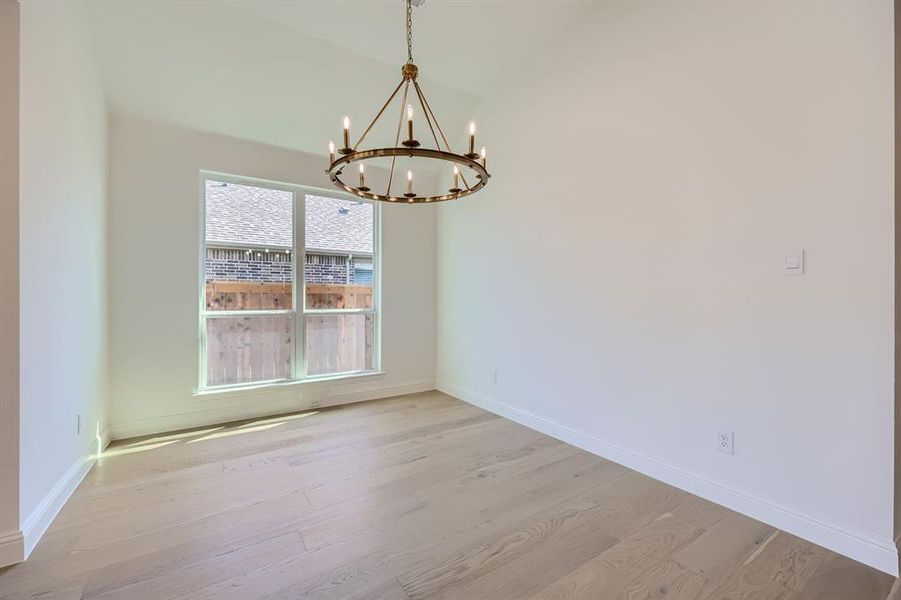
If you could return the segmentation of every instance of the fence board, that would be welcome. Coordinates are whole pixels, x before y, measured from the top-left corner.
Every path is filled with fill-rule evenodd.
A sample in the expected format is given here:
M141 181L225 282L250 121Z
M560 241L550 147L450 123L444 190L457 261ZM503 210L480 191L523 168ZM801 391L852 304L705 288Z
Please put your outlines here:
M207 322L207 381L209 386L288 378L292 375L293 319L287 315L209 318ZM372 369L373 363L373 320L371 315L352 314L348 315L311 315L307 317L307 332L306 349L309 375L313 375ZM207 310L291 309L291 283L272 283L211 281L206 284ZM316 309L372 308L372 287L364 285L311 284L306 287L307 307Z
M292 308L292 287L290 283L267 283L224 281L211 281L206 283L206 310L258 310L262 309L287 310ZM307 307L316 309L365 308L372 308L372 285L308 284L306 288L306 297Z
M209 386L224 385L278 379L291 378L291 357L293 345L293 319L291 315L261 316L208 318L207 323L207 382Z
M307 317L307 327L306 346L308 374L316 375L372 369L372 351L373 321L370 314L341 314L339 315L311 315Z

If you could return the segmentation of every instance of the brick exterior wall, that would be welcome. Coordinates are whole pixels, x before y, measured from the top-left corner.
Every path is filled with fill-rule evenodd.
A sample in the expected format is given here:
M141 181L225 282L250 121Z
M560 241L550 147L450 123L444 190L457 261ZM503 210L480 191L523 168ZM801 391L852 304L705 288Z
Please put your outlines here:
M227 249L207 248L205 281L247 281L281 283L292 281L292 269L291 256L283 251L273 252L254 251L250 253L239 249Z
M350 278L348 275L348 258L343 256L307 254L304 267L304 273L306 281L310 283L339 284L353 283L353 269L350 270Z
M246 250L234 249L208 248L205 262L206 270L206 281L250 281L270 283L290 282L292 278L292 269L291 256L283 251L272 252L254 251L248 254ZM304 267L305 280L309 283L334 284L351 284L356 283L371 284L371 270L358 270L354 268L354 259L342 256L315 254L307 254Z

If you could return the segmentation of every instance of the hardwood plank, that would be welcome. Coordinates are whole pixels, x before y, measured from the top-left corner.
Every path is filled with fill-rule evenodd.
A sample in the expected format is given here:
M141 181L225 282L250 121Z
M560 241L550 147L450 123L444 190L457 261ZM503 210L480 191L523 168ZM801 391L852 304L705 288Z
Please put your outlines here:
M703 530L669 513L664 513L611 548L601 553L565 576L552 583L531 597L535 600L588 600L627 597L646 584L649 575L667 564L667 560L670 555L699 536Z
M736 513L732 513L725 517L680 551L674 554L673 559L681 565L698 573L708 580L717 583L722 582L725 576L735 571L775 533L775 528Z
M233 581L220 583L219 588L230 587L274 588L263 597L286 599L303 597L326 598L342 598L359 593L378 582L410 569L427 556L445 553L487 540L518 525L541 509L572 501L573 494L581 489L583 493L622 474L623 468L606 461L597 460L582 453L554 463L513 479L485 481L484 487L453 493L453 486L444 494L432 499L426 507L378 529L370 529L319 550L303 565L287 563L276 566L287 577L293 576L296 582L284 587L277 587L273 584L282 578L273 578L270 574L245 574ZM592 459L575 471L564 465L576 465L588 458ZM529 490L518 494L510 492L517 489Z
M833 554L824 549L784 532L776 531L739 568L731 573L714 591L714 595L717 600L742 600L749 598L796 599L799 591L803 589L814 574Z
M234 549L229 548L208 552L205 559L185 565L174 563L167 569L151 573L143 577L134 575L123 585L121 581L108 583L109 570L92 575L82 600L118 598L133 600L155 600L191 596L195 590L228 577L238 570L251 568L256 565L265 565L281 557L302 555L307 553L297 532L290 532L254 543L249 542ZM126 575L130 565L124 565Z
M798 600L846 600L852 598L856 600L884 600L888 598L892 588L892 579L885 574L860 564L843 556L833 556L822 565L813 575L798 597Z
M794 537L437 392L249 420L116 442L83 481L27 562L0 571L0 600L48 599L67 600L234 600L279 599L354 600L584 598L608 600L883 600L894 581L890 577Z
M672 511L683 501L682 492L635 472L631 472L592 491L592 497L601 506L601 528L615 537L622 539L664 514L673 515Z
M647 570L641 577L625 587L623 597L628 598L679 600L708 600L714 591L715 585L696 573L685 568L671 560L666 559L656 566Z
M572 570L574 565L580 565L617 542L614 538L600 530L594 522L581 522L538 545L522 555L495 569L490 570L466 582L455 581L453 585L442 589L442 597L463 600L474 598L522 598L527 597L546 582L560 578Z
M398 579L411 600L444 597L446 588L463 586L530 553L541 545L560 537L584 524L591 524L595 505L576 505L550 515L540 517L523 529L487 542L471 546L458 553L433 561L429 561L412 571L402 574ZM610 547L618 541L611 536L606 535L595 527L593 533L602 547Z
M34 582L28 587L0 596L0 600L81 600L88 577L87 572L69 577L63 577L43 578ZM0 570L0 581L2 581L4 570ZM6 588L0 588L1 593Z

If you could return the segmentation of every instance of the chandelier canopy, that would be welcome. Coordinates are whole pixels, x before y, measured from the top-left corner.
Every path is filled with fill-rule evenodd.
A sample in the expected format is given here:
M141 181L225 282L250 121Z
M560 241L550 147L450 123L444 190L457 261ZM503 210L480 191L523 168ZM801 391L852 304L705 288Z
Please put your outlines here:
M402 79L357 141L350 146L350 118L345 116L343 122L343 147L337 150L333 141L329 143L329 166L326 172L338 188L365 199L397 203L432 203L460 198L477 192L486 185L490 176L486 168L486 152L483 146L480 153L475 151L475 122L469 124L468 153L458 154L453 151L417 79L419 70L413 62L412 47L412 0L406 0L406 34L408 57L401 69ZM411 163L415 159L431 159L453 167L453 185L444 193L422 195L416 191L413 168L408 169L403 182L397 181L396 170L398 158ZM401 98L399 119L394 137L394 146L366 149L361 145L399 94ZM384 194L367 187L365 164L370 161L391 158ZM423 144L414 136L414 102L418 102L419 109L424 117L433 145L428 140ZM357 162L358 185L349 184L347 179L354 179L353 173L345 175L345 169ZM406 138L401 140L402 131ZM405 117L407 127L403 127Z

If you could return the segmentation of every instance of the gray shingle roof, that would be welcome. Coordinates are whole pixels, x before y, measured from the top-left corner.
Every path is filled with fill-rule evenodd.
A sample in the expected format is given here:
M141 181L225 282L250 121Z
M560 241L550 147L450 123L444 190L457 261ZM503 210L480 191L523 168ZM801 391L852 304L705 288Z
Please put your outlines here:
M240 245L244 244L277 248L290 248L292 244L291 230L292 196L290 192L208 180L206 186L206 238L208 244ZM306 247L323 250L372 253L373 208L371 204L354 201L306 195Z
M305 244L306 248L373 253L373 205L362 202L306 195L306 213Z

